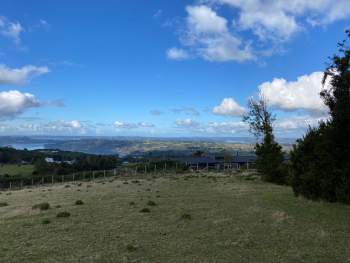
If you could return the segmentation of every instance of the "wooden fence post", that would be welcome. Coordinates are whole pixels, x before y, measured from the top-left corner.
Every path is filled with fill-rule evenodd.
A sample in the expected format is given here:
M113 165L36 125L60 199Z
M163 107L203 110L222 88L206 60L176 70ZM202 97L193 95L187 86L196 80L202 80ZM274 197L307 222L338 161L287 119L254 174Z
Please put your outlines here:
M12 188L12 182L10 180L9 187L11 191Z
M54 183L54 177L53 174L51 179L53 179L51 181L53 185Z

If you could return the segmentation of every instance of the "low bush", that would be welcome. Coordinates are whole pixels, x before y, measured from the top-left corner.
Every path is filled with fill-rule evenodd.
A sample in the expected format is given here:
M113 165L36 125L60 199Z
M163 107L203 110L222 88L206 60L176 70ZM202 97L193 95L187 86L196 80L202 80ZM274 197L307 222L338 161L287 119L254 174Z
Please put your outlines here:
M139 211L142 213L150 213L151 212L149 208L144 208Z

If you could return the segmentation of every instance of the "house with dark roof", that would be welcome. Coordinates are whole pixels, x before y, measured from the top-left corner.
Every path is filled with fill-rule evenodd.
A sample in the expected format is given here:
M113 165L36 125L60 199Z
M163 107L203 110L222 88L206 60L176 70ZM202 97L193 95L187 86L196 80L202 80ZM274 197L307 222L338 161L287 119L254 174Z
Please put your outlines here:
M243 167L250 168L255 164L257 158L255 154L251 154L239 155L238 153L228 158L222 158L215 156L206 156L198 157L190 156L186 157L178 158L176 160L194 169L199 169L208 168L206 169L215 168L217 169L222 168L239 168Z

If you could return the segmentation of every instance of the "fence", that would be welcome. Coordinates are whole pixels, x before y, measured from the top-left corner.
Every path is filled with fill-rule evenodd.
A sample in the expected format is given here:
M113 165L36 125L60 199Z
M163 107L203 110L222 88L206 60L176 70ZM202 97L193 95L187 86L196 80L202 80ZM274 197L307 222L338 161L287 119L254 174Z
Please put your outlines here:
M17 178L13 176L5 177L0 178L0 190L6 190L21 189L25 187L60 183L82 181L92 181L96 179L127 175L135 175L139 174L150 175L158 175L164 173L172 172L177 173L185 171L184 166L176 163L173 167L166 164L160 165L155 164L151 165L147 164L141 165L138 164L133 167L120 167L110 170L102 170L84 171L66 175L44 175L40 176L34 175L30 177ZM208 164L197 164L185 166L192 171L226 171L240 169L243 167L236 166L229 164L217 165L213 166ZM246 169L249 169L249 167L242 166Z

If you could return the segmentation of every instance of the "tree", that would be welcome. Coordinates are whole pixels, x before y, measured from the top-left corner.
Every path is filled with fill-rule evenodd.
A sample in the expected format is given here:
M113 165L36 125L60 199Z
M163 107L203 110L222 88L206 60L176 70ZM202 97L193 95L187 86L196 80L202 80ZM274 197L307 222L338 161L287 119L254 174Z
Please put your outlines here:
M287 183L287 178L285 170L283 166L283 159L282 147L275 141L273 133L273 123L276 119L274 115L269 111L267 103L265 99L261 97L258 101L251 98L248 103L248 113L243 116L243 121L249 124L249 130L256 138L262 142L256 144L255 149L257 156L257 169L262 175L262 180L281 184Z
M347 41L345 40L338 44L339 50L338 54L333 56L329 65L325 70L323 82L324 88L320 95L326 105L329 109L329 119L320 123L319 127L310 129L304 137L298 141L293 150L291 155L292 167L292 183L293 189L296 195L302 195L311 199L321 199L333 202L338 201L346 203L350 203L350 141L349 137L350 131L350 48ZM347 34L350 39L350 31L346 31Z

